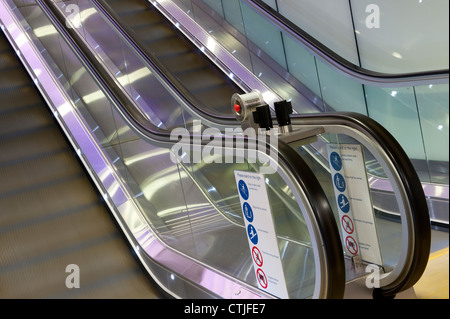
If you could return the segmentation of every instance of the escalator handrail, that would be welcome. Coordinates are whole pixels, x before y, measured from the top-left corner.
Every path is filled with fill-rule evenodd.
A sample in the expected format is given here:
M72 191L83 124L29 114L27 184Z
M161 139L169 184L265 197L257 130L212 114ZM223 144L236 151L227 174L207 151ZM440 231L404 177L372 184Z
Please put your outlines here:
M290 181L302 191L308 200L308 204L311 208L311 218L314 223L313 227L317 234L317 248L321 250L315 252L320 258L320 267L323 273L315 275L322 279L318 297L323 298L343 298L345 287L345 264L342 247L339 239L340 234L327 198L316 177L303 160L292 148L280 141L277 149L280 166L289 173ZM36 0L38 4L67 43L89 71L105 94L109 98L126 121L138 135L147 140L172 144L176 142L170 139L170 133L159 129L148 122L136 109L135 105L98 61L87 45L78 37L74 29L66 27L62 22L65 18L60 11L51 9L53 4L51 0ZM250 138L245 137L243 142L247 144ZM209 141L200 140L205 146ZM266 148L274 148L266 142ZM197 137L190 135L191 141ZM225 136L221 143L225 146Z
M402 282L397 282L383 290L387 293L391 293L398 290L402 290L414 284L418 276L420 277L426 264L423 261L429 247L428 235L429 229L429 223L428 208L424 199L422 186L409 159L404 151L391 135L379 124L366 116L355 113L321 113L323 114L303 115L298 115L293 117L292 121L294 125L299 125L306 126L310 125L327 127L328 126L344 125L355 129L361 134L370 138L387 157L400 176L402 189L404 187L408 203L412 204L411 211L411 216L406 216L411 222L414 234L414 238L419 237L424 239L413 243L413 247L409 247L408 251L412 254L405 259L411 260L408 267L403 270L407 274L402 274ZM150 127L149 123L136 112L134 107L130 105L129 99L125 93L119 89L113 95L120 96L117 100L124 100L123 104L118 103L118 105L125 105L126 112L125 116L129 118L129 123L136 123L138 133L143 130L148 132L153 138L158 137L158 139L167 140L167 133L163 131L153 131L154 127ZM111 88L115 87L115 82L111 80L108 87ZM290 164L293 159L285 161ZM102 69L99 65L96 69ZM91 60L95 63L96 59Z
M101 2L97 0L90 0L99 12L100 11L133 48L138 54L140 58L144 60L147 65L151 67L152 71L158 74L158 76L164 80L166 84L172 90L176 92L177 96L183 100L184 104L194 111L197 115L202 117L209 121L225 125L232 123L235 119L229 116L216 114L206 111L206 107L202 107L202 103L188 90L178 78L171 73L168 69L143 42L136 37L132 37L133 30L127 25L116 22L121 20L120 16L105 1ZM212 66L216 67L216 63L211 63ZM235 93L244 93L243 88L242 91ZM247 86L245 90L250 90Z
M419 280L423 273L427 264L430 251L431 239L431 232L429 211L422 185L418 176L409 158L403 149L393 136L381 125L374 120L358 113L341 113L326 113L296 116L293 117L292 122L293 126L310 127L323 127L327 132L327 127L345 127L358 133L362 132L370 141L377 145L377 148L392 165L399 179L398 183L402 192L401 196L409 207L410 216L406 216L402 223L409 223L411 228L411 234L402 234L408 236L407 255L405 259L409 261L406 267L396 280L385 287L381 287L380 291L382 295L392 295L410 288Z
M284 32L286 32L295 39L316 56L320 58L322 61L359 82L366 84L378 86L388 86L432 84L444 83L448 83L449 77L449 70L447 69L418 72L392 74L374 71L366 69L352 63L332 50L305 31L261 0L241 0L248 4L269 21Z

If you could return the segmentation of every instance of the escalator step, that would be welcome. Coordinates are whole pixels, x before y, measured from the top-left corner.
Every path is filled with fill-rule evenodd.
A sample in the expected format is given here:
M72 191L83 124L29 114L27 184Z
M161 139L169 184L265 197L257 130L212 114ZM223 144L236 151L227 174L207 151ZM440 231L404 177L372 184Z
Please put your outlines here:
M224 84L198 93L197 96L198 99L203 102L203 105L211 110L220 114L230 114L230 101L229 103L230 98L233 94L238 93L232 86Z
M36 93L36 88L30 84L14 89L16 90L4 90L1 94L0 113L12 112L20 109L29 107L33 107L37 105L42 105L42 101L40 97Z
M3 94L4 91L8 91L16 88L19 87L27 85L30 83L29 77L22 70L12 69L3 69L5 70L0 70L0 94Z
M159 15L155 14L155 12L148 10L141 10L143 11L136 12L132 14L121 14L121 19L132 28L139 28L147 26L149 26L157 24L164 22L163 21Z
M187 44L179 41L177 37L173 38L167 39L152 43L151 49L158 58L161 59L178 56L185 54L191 51L191 47Z
M49 183L45 187L33 189L28 189L21 192L17 192L8 196L7 200L0 200L0 210L4 212L8 212L8 214L0 214L0 232L10 231L24 227L29 224L38 223L54 218L60 217L67 214L74 214L85 209L93 207L100 203L98 196L93 192L86 192L82 189L90 187L89 183L80 176L74 176L58 183ZM63 187L71 190L63 192L61 190ZM83 196L76 196L83 193Z
M191 72L187 73L184 73L178 76L179 80L190 90L195 93L203 92L210 89L218 87L223 85L225 83L221 77L213 76L212 77L210 73L203 70L200 70Z
M19 66L19 62L16 57L15 57L8 52L2 51L0 51L0 70L2 70L10 68L14 68Z
M32 132L32 138L28 135L15 136L7 139L4 139L0 136L0 161L0 166L4 166L42 156L42 154L53 153L69 147L66 140L61 135L59 128L55 127L48 127Z
M76 165L77 164L72 153L65 150L60 152L48 153L40 157L35 157L27 161L5 166L0 166L0 176L2 176L2 182L0 185L0 197L4 197L8 195L13 195L29 189L34 189L43 185L49 185L53 183L70 179L83 173Z
M151 26L146 26L135 29L134 30L139 39L145 43L150 44L175 37L176 35L171 27L164 24L159 23Z
M148 10L149 6L149 4L145 2L132 1L112 0L102 0L103 2L107 2L107 4L115 10L118 14L123 15L127 15L134 14L138 13L142 11Z
M48 115L48 111L45 109L43 109L41 105L35 105L34 107L24 108L17 110L19 111L4 113L0 113L0 135L2 139L4 139L15 135L26 134L26 132L54 125L52 118Z
M197 53L193 52L189 52L182 55L171 57L170 56L160 60L172 73L176 75L180 75L183 73L205 68L209 68L209 65L205 63L205 60L200 57Z

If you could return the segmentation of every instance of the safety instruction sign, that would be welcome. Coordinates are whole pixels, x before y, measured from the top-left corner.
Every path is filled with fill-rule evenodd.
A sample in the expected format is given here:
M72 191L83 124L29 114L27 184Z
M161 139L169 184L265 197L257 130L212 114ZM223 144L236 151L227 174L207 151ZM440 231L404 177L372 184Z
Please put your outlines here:
M332 176L337 206L338 210L343 241L347 254L354 256L360 255L362 260L372 264L383 265L376 225L375 223L372 203L365 166L364 156L361 145L347 144L330 144L327 146L329 155L330 171Z
M289 298L283 269L272 215L265 182L264 175L255 173L239 171L235 171L235 178L245 223L245 227L256 277L259 288L277 297L286 299Z

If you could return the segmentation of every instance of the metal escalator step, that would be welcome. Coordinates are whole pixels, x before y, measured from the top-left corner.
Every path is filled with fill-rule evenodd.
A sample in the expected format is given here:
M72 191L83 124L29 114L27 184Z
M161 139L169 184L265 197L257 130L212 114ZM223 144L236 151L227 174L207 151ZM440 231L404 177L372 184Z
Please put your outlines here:
M22 134L26 134L27 131L34 130L44 127L50 126L54 126L55 124L51 117L49 115L48 111L40 105L35 105L37 106L24 109L20 109L14 112L0 113L0 135L3 139L7 138L11 136Z
M23 267L41 260L57 258L61 254L69 253L74 250L81 250L101 238L109 236L119 236L115 229L107 225L112 223L102 223L102 216L95 218L99 212L96 206L84 207L79 211L69 214L60 214L53 218L43 219L33 223L25 223L17 227L10 227L14 231L3 230L0 234L0 241L5 244L2 250L1 258L2 262L2 272L6 272L10 270ZM92 222L84 224L90 217Z
M1 93L0 98L0 114L3 113L15 111L22 108L33 107L36 105L42 105L42 99L38 96L36 92L36 88L30 84L14 89L16 90L7 90Z
M2 183L0 183L0 199L7 194L13 194L23 192L24 190L31 189L57 181L61 181L82 175L83 171L79 167L72 153L67 151L62 152L46 154L46 156L35 158L29 161L17 163L18 164L0 167L0 175L2 178Z
M0 211L3 211L0 215L0 233L12 232L18 229L24 228L29 225L38 224L54 218L59 218L66 215L76 214L83 210L98 206L101 202L96 192L91 191L93 186L84 178L80 176L76 177L48 185L46 187L31 189L21 192L0 200Z
M92 281L106 280L114 282L116 276L121 276L123 272L129 271L130 264L118 262L121 254L128 254L126 249L118 250L122 239L115 229L110 227L111 223L104 223L106 215L97 220L91 218L100 211L96 208L83 210L80 214L52 220L38 225L33 225L9 234L0 234L1 242L9 242L8 248L2 252L2 280L7 281L11 276L15 279L10 285L16 286L5 290L11 297L22 298L27 296L44 298L55 297L61 294L67 293L68 289L65 284L67 275L66 266L74 264L78 265L81 273L81 287L84 289L88 288ZM108 251L114 251L114 254L104 254ZM122 248L126 245L122 241Z
M30 80L26 73L25 74L22 70L14 69L16 68L12 69L0 70L0 94L3 94L3 91L6 91L14 89L17 87L19 87L27 85L30 83Z
M136 13L141 12L148 9L149 8L148 3L144 2L131 1L115 0L109 0L107 1L103 0L103 2L107 2L107 4L115 10L118 14L123 15L128 15Z
M174 57L167 57L161 60L162 64L164 64L174 75L179 75L183 73L205 68L209 66L201 56L194 52L190 52Z
M222 77L215 76L209 72L205 72L205 70L197 70L195 71L181 74L178 77L187 88L193 92L197 93L205 91L216 87L223 86L225 82Z
M19 66L19 62L17 58L14 56L9 53L11 52L4 51L0 51L0 70L6 69L9 68L13 68Z
M8 41L5 36L0 36L0 52L7 51L11 52L11 47Z
M32 137L29 135L21 135L6 139L4 139L0 136L0 161L0 166L9 165L15 162L19 162L31 158L40 156L46 153L53 152L68 148L67 142L61 135L61 133L57 127L48 127L32 132Z
M193 49L186 43L180 42L178 37L173 37L175 38L165 39L157 42L153 42L150 48L159 59L163 59L165 58L179 56L189 52Z
M228 85L225 84L200 92L196 95L199 100L202 101L203 105L208 108L215 112L223 114L230 114L230 96L239 92L235 88Z
M2 285L3 289L0 293L1 298L51 298L154 298L154 294L148 287L148 280L142 275L142 271L128 258L123 258L129 254L122 238L115 236L106 236L84 243L86 247L69 247L69 250L59 252L51 258L51 263L44 259L34 260L25 264L21 268L11 269L4 278ZM73 264L78 265L80 272L80 289L68 289L65 284L69 273L66 272L66 267ZM110 254L104 252L115 252Z
M121 18L129 26L134 29L137 29L143 27L154 25L163 22L162 18L152 10L143 10L141 11L131 14L122 15Z
M165 24L160 23L150 26L146 26L134 29L136 36L143 42L148 44L152 44L158 41L169 39L177 36L173 29L169 26Z

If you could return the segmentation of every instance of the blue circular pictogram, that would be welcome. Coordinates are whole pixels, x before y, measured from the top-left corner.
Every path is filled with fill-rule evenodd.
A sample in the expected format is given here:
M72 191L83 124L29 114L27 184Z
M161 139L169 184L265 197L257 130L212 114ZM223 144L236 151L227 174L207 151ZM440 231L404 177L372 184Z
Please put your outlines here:
M348 213L350 210L350 204L348 199L345 195L341 194L338 197L338 205L340 209L343 213Z
M344 192L346 188L346 183L344 178L341 174L337 173L334 177L334 184L337 189L341 192Z
M253 222L254 217L253 212L250 205L248 203L244 203L243 208L243 212L245 217L249 223Z
M240 194L244 200L248 200L249 198L249 191L247 186L245 182L241 180L240 180L238 184L239 192Z
M248 225L247 230L250 241L255 245L259 244L258 243L258 235L256 230L252 225Z
M335 152L333 152L330 156L330 162L335 171L340 171L342 168L342 160L339 154Z

